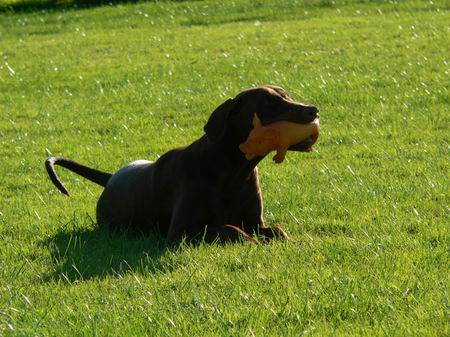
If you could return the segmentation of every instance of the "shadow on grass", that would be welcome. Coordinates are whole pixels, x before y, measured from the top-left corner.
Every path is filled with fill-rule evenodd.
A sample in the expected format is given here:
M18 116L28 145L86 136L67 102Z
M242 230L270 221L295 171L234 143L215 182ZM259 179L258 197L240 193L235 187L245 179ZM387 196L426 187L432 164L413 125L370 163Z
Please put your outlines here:
M120 276L131 273L151 273L166 272L173 269L173 264L168 261L162 262L161 257L175 248L171 247L161 236L154 234L113 233L99 229L79 229L71 230L67 229L62 229L55 235L45 240L42 244L49 247L52 261L54 268L43 281L49 281L62 280L70 283L87 280L94 278L103 278L109 276Z
M70 9L78 9L94 7L107 5L112 6L122 4L144 2L154 2L157 0L24 0L2 4L0 0L0 13L5 12L16 12L23 13L39 11L54 11ZM189 0L166 0L173 2L183 2Z

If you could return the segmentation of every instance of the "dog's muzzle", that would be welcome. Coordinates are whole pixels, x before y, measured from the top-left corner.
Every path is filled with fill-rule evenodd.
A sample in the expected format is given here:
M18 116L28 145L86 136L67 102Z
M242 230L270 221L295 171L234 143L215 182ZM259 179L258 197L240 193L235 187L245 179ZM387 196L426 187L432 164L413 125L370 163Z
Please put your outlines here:
M317 117L310 122L312 124L316 125L316 129L314 133L309 137L299 143L292 145L288 148L289 151L293 151L306 152L312 151L312 147L316 142L319 136L320 131L320 127L318 111L317 109Z

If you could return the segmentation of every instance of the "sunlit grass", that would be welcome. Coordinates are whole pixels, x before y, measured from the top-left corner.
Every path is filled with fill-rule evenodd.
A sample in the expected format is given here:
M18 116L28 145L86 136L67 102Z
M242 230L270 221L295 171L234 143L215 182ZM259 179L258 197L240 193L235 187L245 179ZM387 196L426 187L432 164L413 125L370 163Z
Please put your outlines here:
M144 2L79 9L73 7L27 8L17 12L6 9L0 12L0 148L2 181L0 191L0 335L133 336L297 336L303 334L338 336L448 336L448 210L449 88L448 5L443 1L367 1L286 1L181 2ZM155 158L173 147L184 145L198 138L211 111L227 98L248 87L268 83L282 85L294 98L320 106L322 133L315 152L307 154L290 153L283 165L275 165L268 159L259 165L267 224L281 224L293 238L288 243L276 242L267 246L233 245L229 246L167 247L161 238L110 234L97 231L93 219L100 188L62 169L58 171L73 196L69 199L57 192L46 176L43 163L49 151L112 172L135 158Z

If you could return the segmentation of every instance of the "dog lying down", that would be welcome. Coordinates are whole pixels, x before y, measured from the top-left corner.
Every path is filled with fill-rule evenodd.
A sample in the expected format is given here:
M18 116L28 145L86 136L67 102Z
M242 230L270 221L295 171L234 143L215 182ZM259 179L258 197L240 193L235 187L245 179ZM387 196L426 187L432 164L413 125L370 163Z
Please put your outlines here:
M49 157L46 161L46 168L52 182L63 194L70 195L56 174L55 165L64 167L104 187L96 208L97 222L100 227L115 230L129 230L143 232L158 231L171 243L180 242L184 237L187 241L224 242L235 242L243 239L255 242L253 235L257 235L267 242L276 237L287 239L286 233L278 226L268 227L264 224L262 194L259 183L257 164L271 151L277 150L274 160L278 163L283 161L287 151L309 152L317 140L319 133L319 115L316 107L294 101L284 89L271 85L245 90L232 99L228 99L214 110L204 127L205 134L188 146L169 151L154 162L145 160L134 161L113 174L94 169L61 157Z

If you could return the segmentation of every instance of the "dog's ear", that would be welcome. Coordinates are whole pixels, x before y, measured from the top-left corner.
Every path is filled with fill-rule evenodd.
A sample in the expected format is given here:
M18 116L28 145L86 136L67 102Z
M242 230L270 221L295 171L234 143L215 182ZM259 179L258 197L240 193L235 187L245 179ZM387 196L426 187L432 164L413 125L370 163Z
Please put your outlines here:
M204 130L209 140L213 142L217 142L224 136L227 131L228 118L231 112L235 106L235 99L228 99L218 107L214 110L205 126L204 125Z

